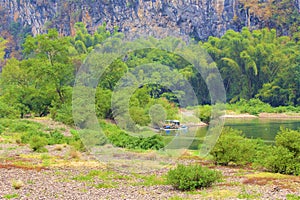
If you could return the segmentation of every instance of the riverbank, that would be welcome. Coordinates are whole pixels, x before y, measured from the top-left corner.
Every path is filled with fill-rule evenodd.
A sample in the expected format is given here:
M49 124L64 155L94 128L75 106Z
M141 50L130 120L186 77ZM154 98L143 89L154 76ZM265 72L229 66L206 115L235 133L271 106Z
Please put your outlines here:
M233 112L229 112L229 114L226 114L221 117L227 119L225 118L243 119L253 119L257 118L268 119L300 119L300 113L261 113L257 115L259 116L248 114L249 113L237 114Z
M128 156L126 164L122 164L122 168L118 168L119 162L117 159L113 162L106 163L95 160L88 153L82 153L76 157L70 157L69 153L70 147L66 146L60 150L54 146L46 146L49 152L45 153L36 153L26 146L20 146L17 144L2 144L0 146L2 150L0 153L0 198L5 199L111 199L211 199L287 199L288 196L299 196L300 177L268 173L244 167L227 166L216 166L210 161L202 159L187 152L180 159L172 159L173 166L166 166L155 151L151 152L151 161L161 165L161 169L139 173L134 173L130 171L136 164L130 160L130 156L131 152L128 152ZM183 164L196 163L220 171L223 175L223 181L211 187L190 192L180 191L176 190L166 182L165 176L168 170L179 163ZM144 153L134 153L140 156L144 156Z
M275 119L273 118L278 119L300 119L300 113L261 113L257 116L260 118L270 118Z
M212 161L198 157L198 151L187 150L178 157L152 150L141 151L122 149L122 153L114 153L107 160L87 152L78 152L73 146L66 144L60 144L46 145L47 152L42 153L34 152L30 145L20 143L20 133L11 132L4 128L0 138L0 199L146 199L215 199L285 199L289 196L299 197L300 177L268 173L245 166L217 166ZM178 164L196 163L220 171L223 175L223 181L208 188L196 190L192 192L176 190L166 182L166 173ZM34 119L47 131L55 130L66 133L71 132L70 127L61 125L50 120Z

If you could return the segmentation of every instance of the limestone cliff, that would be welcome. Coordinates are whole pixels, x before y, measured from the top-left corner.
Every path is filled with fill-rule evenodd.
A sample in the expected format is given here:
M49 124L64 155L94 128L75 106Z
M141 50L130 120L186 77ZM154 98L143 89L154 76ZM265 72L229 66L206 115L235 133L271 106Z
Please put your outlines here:
M177 35L189 35L201 39L207 39L209 35L219 36L229 29L240 30L247 22L246 16L242 7L237 0L90 0L86 1L80 0L69 0L65 1L59 0L0 0L0 17L1 23L0 32L6 31L4 30L19 32L20 27L29 29L33 35L45 32L49 28L53 27L57 28L62 35L74 35L74 22L82 21L86 24L89 31L93 32L97 26L106 21L108 27L118 26L122 32L128 33L143 32L147 34L160 36L170 33ZM255 20L252 20L254 24L255 26Z
M221 36L229 29L239 30L244 26L260 27L265 23L258 19L255 14L250 15L249 7L245 9L241 2L245 2L249 5L255 1L235 0L86 0L88 1L79 0L0 0L0 33L7 31L16 34L23 32L30 31L34 35L45 32L49 28L57 28L62 35L74 35L74 22L82 21L86 24L89 31L93 32L97 26L105 22L111 28L117 25L122 32L128 33L143 32L147 34L161 36L171 33L174 35L188 35L202 40L207 39L209 35L216 36ZM300 12L300 0L291 0L298 9ZM258 1L259 2L273 2L268 0ZM257 6L252 12L262 7Z

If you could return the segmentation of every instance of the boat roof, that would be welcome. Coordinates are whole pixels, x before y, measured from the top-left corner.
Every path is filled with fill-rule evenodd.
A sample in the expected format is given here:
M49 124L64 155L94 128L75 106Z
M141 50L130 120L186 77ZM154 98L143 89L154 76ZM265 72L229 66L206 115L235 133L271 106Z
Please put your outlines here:
M178 120L166 120L164 121L177 122L181 122Z

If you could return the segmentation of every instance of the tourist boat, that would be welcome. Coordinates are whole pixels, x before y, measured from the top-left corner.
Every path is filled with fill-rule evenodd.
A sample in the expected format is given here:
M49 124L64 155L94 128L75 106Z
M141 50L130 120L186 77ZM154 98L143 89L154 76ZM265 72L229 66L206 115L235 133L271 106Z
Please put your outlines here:
M159 129L162 130L167 131L178 130L187 130L188 127L185 125L181 125L179 120L165 120L165 122L162 128Z

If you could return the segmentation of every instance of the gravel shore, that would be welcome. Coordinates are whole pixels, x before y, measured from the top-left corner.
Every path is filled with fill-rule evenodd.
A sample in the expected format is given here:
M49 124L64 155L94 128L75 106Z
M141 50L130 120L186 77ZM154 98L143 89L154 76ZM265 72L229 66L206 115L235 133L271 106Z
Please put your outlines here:
M39 157L45 157L45 154L41 154L31 153L27 146L18 148L11 144L2 144L2 149L0 169L0 199L68 199L80 200L84 199L88 200L101 199L130 199L134 200L139 199L147 200L154 199L257 199L286 199L287 195L300 195L300 177L293 176L279 175L234 167L227 167L215 166L208 161L193 159L183 159L174 161L174 163L198 163L221 171L224 177L223 181L209 188L199 190L191 192L184 192L175 190L169 185L162 184L152 185L147 184L142 177L152 175L148 173L139 176L124 172L119 172L113 169L108 170L114 172L111 177L107 176L107 164L89 160L84 155L79 159L67 160L65 165L55 165L55 162L45 166L39 164L40 160L34 160ZM47 155L53 158L59 158L58 152L54 153L54 148L49 147L50 151ZM160 177L166 173L168 169L161 169L151 174ZM106 172L102 175L96 176L88 180L90 172ZM29 154L27 159L23 159L26 154ZM4 147L12 150L3 150ZM60 151L63 155L66 152ZM130 159L127 164L130 165ZM33 167L34 165L42 167ZM3 151L6 153L4 157ZM27 163L32 165L25 165Z

